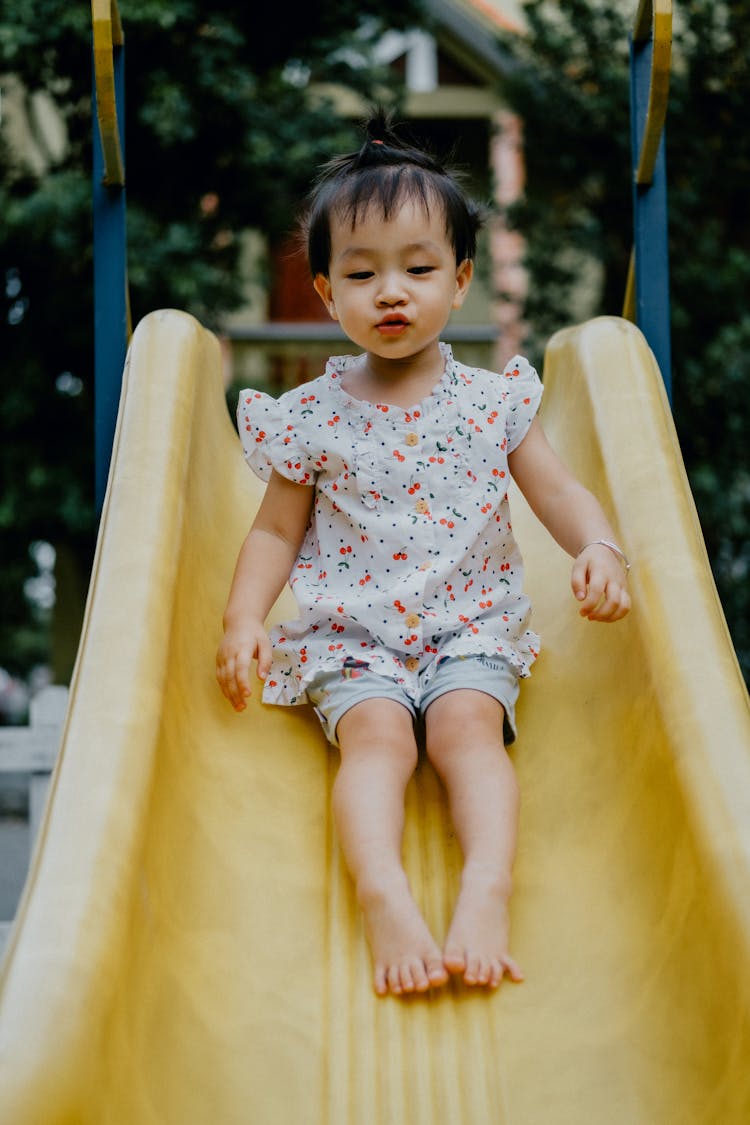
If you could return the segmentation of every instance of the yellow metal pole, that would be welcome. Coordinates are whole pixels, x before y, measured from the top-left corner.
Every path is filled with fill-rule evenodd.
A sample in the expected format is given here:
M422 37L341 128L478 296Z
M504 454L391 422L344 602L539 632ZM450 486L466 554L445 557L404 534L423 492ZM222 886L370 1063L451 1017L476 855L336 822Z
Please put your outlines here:
M113 53L115 47L121 47L124 41L123 32L116 0L92 0L93 51L98 123L104 160L104 172L103 181L107 186L124 185L125 177L117 115Z
M635 20L633 32L633 42L637 44L652 38L651 79L645 125L636 174L636 184L643 185L651 183L666 116L668 100L671 60L672 32L672 0L641 0Z

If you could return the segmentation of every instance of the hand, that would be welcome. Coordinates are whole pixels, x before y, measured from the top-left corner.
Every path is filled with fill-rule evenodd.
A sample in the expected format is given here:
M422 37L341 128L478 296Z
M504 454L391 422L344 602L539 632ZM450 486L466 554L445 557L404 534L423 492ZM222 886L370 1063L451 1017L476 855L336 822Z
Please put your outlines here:
M253 659L257 659L257 674L259 679L264 680L269 672L271 661L271 645L268 635L261 622L251 622L227 628L218 650L216 660L216 673L218 682L222 692L238 713L246 709L246 699L251 695L250 678L250 664Z
M574 563L571 578L571 584L574 595L580 604L579 613L591 621L614 622L624 617L630 610L631 601L627 586L627 574L616 555L608 547L598 544L591 544L578 555Z

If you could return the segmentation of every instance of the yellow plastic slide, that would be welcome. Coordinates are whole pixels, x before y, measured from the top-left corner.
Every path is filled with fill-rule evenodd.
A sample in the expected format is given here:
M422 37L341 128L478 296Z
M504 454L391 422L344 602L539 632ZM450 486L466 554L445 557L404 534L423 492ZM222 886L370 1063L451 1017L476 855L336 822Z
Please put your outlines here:
M457 982L430 998L376 999L359 917L331 828L328 795L336 764L306 707L285 711L254 705L238 717L214 685L214 653L233 563L259 495L224 407L219 343L187 315L165 311L141 322L130 349L109 488L65 734L50 804L4 967L0 996L0 1120L7 1125L742 1125L750 1121L750 712L710 574L658 371L639 332L624 321L603 318L555 336L547 354L544 422L553 442L575 471L600 495L631 558L635 609L624 623L605 627L580 620L568 588L570 562L515 498L516 521L545 650L522 694L515 759L524 795L512 945L528 979L494 993L470 992ZM438 936L445 932L460 866L436 778L424 764L410 790L405 856L416 894Z

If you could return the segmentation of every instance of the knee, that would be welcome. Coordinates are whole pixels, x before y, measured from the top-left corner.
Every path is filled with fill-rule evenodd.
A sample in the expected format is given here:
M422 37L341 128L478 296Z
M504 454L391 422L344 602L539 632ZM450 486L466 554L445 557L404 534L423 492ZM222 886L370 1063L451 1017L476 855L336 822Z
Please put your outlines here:
M504 753L503 731L504 709L494 698L478 691L454 691L440 697L427 711L426 742L427 757L440 775L450 769L453 762L469 753Z
M374 755L380 760L411 774L417 766L418 753L411 715L405 708L387 701L368 701L356 706L344 714L337 727L337 736L343 761Z

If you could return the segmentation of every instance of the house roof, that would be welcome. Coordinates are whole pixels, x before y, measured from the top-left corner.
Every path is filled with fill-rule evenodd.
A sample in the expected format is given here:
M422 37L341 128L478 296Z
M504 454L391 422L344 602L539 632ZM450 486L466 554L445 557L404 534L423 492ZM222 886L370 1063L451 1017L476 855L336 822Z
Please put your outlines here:
M496 29L505 31L518 32L523 30L524 22L522 6L517 0L455 0L455 2L469 9L473 10L473 14L477 15Z
M455 39L492 73L501 76L509 70L509 58L498 44L497 35L500 31L522 31L522 25L513 18L513 12L519 5L503 0L428 0L427 8L440 29Z

